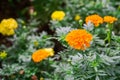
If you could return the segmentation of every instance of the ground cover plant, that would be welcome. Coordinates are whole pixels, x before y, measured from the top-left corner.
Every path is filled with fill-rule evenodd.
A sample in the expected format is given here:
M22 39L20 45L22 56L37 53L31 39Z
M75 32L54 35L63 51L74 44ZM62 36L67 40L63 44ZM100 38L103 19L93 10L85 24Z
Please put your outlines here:
M55 0L47 0L43 1L37 0L30 0L29 2L31 3L30 8L26 7L19 13L20 16L15 18L12 16L8 18L2 18L0 22L0 80L119 80L120 78L120 9L119 0L80 0L63 0L59 1ZM29 9L29 18L23 14ZM16 6L15 5L13 0L8 0L12 6ZM17 2L22 2L21 0L17 0Z

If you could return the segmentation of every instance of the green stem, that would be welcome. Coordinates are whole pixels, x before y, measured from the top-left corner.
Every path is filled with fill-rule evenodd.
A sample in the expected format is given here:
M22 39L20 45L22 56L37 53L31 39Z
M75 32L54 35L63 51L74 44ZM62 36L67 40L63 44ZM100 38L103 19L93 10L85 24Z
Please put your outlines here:
M113 24L109 24L109 30L110 28L109 32L110 30L109 35L109 40L108 40L110 44L111 42L112 32Z
M107 40L110 45L111 43L112 34L113 24L108 23L108 25L107 29L108 27L107 36L105 39L105 42Z

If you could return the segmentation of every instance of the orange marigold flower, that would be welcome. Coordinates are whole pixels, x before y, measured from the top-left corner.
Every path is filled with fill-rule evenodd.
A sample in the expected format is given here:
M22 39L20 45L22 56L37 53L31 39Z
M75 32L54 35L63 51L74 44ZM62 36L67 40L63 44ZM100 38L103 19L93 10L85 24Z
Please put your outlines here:
M54 50L51 48L43 48L45 49L40 49L36 51L32 54L32 58L34 62L39 62L46 58L50 56L53 56L54 54Z
M62 11L54 11L51 16L52 20L56 20L60 21L64 19L65 15L66 14Z
M110 23L114 23L112 22L117 21L117 18L110 16L105 16L104 18L104 22Z
M92 15L91 15L87 17L86 16L85 22L86 20L86 25L89 21L92 22L96 27L100 26L98 25L103 23L103 18L96 14Z
M71 47L72 47L79 50L84 50L89 47L90 47L90 43L93 37L92 36L92 35L85 30L83 29L76 29L78 30L73 30L67 34L66 38L65 39Z

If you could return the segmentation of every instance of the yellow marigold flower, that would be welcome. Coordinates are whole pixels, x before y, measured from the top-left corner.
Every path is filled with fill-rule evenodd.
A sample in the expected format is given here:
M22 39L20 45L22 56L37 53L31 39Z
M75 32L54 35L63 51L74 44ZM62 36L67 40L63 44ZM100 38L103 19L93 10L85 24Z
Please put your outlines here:
M5 27L9 29L15 29L19 26L18 25L15 19L11 18L7 19L3 19L1 22L2 25L3 23L4 27Z
M64 16L65 18L65 13L62 11L54 11L51 16L52 20L56 20L60 21L63 20Z
M117 18L110 16L105 16L104 18L104 22L110 23L114 23L112 22L117 21Z
M96 27L100 26L98 25L103 23L103 18L96 14L92 15L91 15L87 17L86 16L85 22L86 20L86 25L89 21L92 22Z
M2 59L6 58L7 54L4 50L3 52L0 52L0 58Z
M77 21L80 20L81 17L78 15L76 15L74 19Z
M83 29L76 29L78 30L73 30L67 34L66 38L65 39L68 43L69 45L75 49L81 50L85 50L86 48L90 47L90 43L93 37L92 36L92 35L85 30Z
M18 25L15 19L11 18L7 19L3 19L0 24L0 33L4 35L9 35L7 36L12 35L14 34L14 30L18 27Z
M36 51L32 54L32 58L34 62L39 62L46 58L50 56L53 56L54 54L54 50L51 48L43 48L45 49L40 49Z

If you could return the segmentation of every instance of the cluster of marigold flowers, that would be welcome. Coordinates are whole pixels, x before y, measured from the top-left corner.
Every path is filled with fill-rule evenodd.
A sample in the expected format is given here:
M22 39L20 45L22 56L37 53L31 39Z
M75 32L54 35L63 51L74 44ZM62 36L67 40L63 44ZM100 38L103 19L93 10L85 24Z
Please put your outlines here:
M92 34L88 33L86 30L82 29L75 29L77 30L73 30L71 31L67 34L65 39L66 41L72 48L80 50L84 50L89 47L90 47L91 42L93 38ZM110 16L106 16L103 18L98 15L94 14L96 15L91 15L85 18L87 19L85 20L87 24L90 20L96 27L98 26L104 22L111 23L112 23L117 20L117 18Z
M66 41L72 48L80 50L84 50L89 47L90 47L91 42L93 38L92 34L91 34L85 30L83 29L75 29L77 30L73 30L71 31L67 34L65 39ZM85 19L86 24L89 22L93 23L95 27L97 27L104 22L108 23L112 23L111 24L116 21L117 21L117 18L110 16L106 16L103 18L100 16L96 14L92 14L94 15L87 16ZM62 11L56 11L54 12L53 12L51 16L52 20L56 20L60 21L63 20L64 16L65 18L65 13ZM80 20L80 16L77 14L74 19L77 21L78 20Z
M91 15L87 17L86 18L85 20L87 24L89 21L92 22L95 26L96 27L97 27L104 22L108 23L112 23L111 24L116 21L117 21L117 18L110 16L106 16L103 18L100 16L96 14L92 15Z
M89 21L93 23L95 26L96 27L97 27L104 22L111 23L115 22L116 20L117 22L117 18L110 16L106 16L103 18L100 16L96 14L92 14L94 15L90 15L86 17L85 22L88 23ZM59 21L63 20L65 16L65 12L63 11L54 11L51 15L52 20L56 20ZM74 20L78 21L79 20L82 18L77 14L76 14L74 18Z
M9 36L14 34L16 32L14 31L18 26L17 21L15 19L11 18L7 19L3 19L0 24L0 32L2 35L6 35Z

